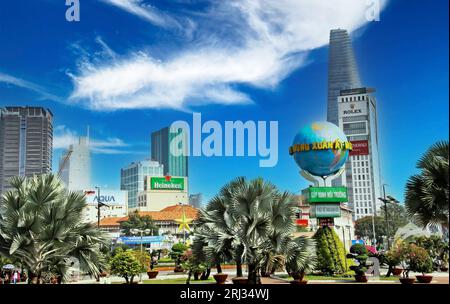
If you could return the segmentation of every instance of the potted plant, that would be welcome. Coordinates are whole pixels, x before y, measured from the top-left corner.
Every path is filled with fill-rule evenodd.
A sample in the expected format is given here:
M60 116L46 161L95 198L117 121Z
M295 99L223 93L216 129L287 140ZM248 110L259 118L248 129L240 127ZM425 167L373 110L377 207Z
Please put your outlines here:
M150 267L151 268L147 269L147 274L149 279L153 279L156 278L159 272L160 271L154 270L154 266L155 266L157 260L157 256L152 254L150 263Z
M294 280L289 283L296 285L302 285L307 284L308 280L304 280L305 274L314 270L317 262L315 250L315 243L313 240L300 237L294 240L295 246L291 256L287 257L286 265L286 269L288 273Z
M358 282L364 283L368 282L368 280L366 274L368 263L367 259L369 258L368 253L367 247L361 244L355 244L350 247L350 252L347 256L347 258L351 258L355 259L358 263L357 265L353 265L349 267L349 268L355 272L355 280Z
M248 278L246 277L236 277L232 278L232 280L233 284L240 285L244 285L248 284Z
M429 283L433 280L433 276L425 274L433 272L433 261L426 249L413 245L411 249L410 269L415 272L419 272L423 275L415 275L419 283Z
M384 256L384 262L389 266L388 271L386 276L390 277L391 272L394 276L400 276L403 270L402 268L398 267L397 267L400 263L400 256L395 247L385 253Z
M407 284L409 285L414 283L416 279L408 277L411 270L411 260L414 256L414 246L416 246L412 244L400 243L396 250L398 255L399 255L400 260L400 264L402 265L403 270L399 279L402 284Z

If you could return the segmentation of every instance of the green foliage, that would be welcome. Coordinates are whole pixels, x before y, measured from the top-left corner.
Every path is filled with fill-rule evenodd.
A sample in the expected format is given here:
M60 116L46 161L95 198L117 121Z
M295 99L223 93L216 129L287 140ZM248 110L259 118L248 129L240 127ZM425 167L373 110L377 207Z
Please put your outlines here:
M146 229L150 230L152 236L153 235L159 235L159 232L158 227L154 222L151 217L147 215L143 216L139 215L138 211L136 211L130 215L127 221L122 222L120 223L120 227L123 232L126 236L132 236L131 230L134 229L146 230Z
M418 162L416 167L421 170L420 174L417 174L410 177L406 185L405 202L408 215L412 217L417 224L424 228L429 225L441 225L447 227L449 226L449 148L448 141L442 141L431 146Z
M117 251L115 256L111 259L110 264L110 268L112 273L124 278L128 284L132 284L135 276L147 270L136 257L136 254L131 250L122 251L124 250L120 248Z
M134 256L141 264L143 268L148 270L149 266L150 268L151 257L148 252L144 251L141 252L139 249L134 249L136 250L132 250L132 252Z
M172 246L170 254L170 257L175 260L175 263L177 267L180 266L181 260L182 257L184 253L188 248L189 247L185 244L180 242L181 243L177 243Z
M98 275L106 266L105 259L100 249L108 244L108 239L105 234L92 225L83 221L83 211L86 207L86 202L83 194L75 192L67 192L63 184L55 175L37 175L27 178L12 178L11 183L12 189L5 193L0 203L0 254L12 260L20 261L28 272L28 276L31 282L41 283L43 278L49 274L58 276L59 283L65 281L73 258L78 259L81 270L92 275Z
M411 245L411 254L412 256L410 260L410 267L411 271L417 272L421 272L423 274L429 273L433 272L433 261L426 249L420 247L415 245Z
M361 276L366 274L368 264L367 260L369 257L368 255L369 253L365 245L359 244L355 244L351 246L350 250L350 254L347 255L348 258L352 258L356 260L358 263L357 265L350 266L350 269L354 271L356 275L357 275Z
M292 275L295 274L302 276L313 271L315 268L317 262L316 251L316 244L314 239L307 238L303 237L299 237L292 241L286 251L287 253L286 269L288 273Z
M429 237L422 236L415 239L415 243L420 247L425 248L433 261L434 269L437 270L441 266L448 266L448 255L449 249L448 242L441 237L433 235Z
M315 232L314 239L316 240L317 264L316 269L327 275L342 274L346 272L345 266L346 260L345 262L346 256L344 249L343 244L336 233L333 228L327 227L321 227Z

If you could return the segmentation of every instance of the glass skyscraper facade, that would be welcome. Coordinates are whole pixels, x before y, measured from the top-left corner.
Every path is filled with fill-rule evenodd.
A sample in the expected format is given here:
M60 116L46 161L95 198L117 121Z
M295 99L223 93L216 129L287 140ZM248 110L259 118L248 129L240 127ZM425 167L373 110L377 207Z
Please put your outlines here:
M170 132L170 128L167 127L152 133L151 138L151 154L152 160L157 161L164 166L164 174L171 176L177 176L188 177L188 155L183 155L175 156L170 153L170 144L173 139L178 136L185 136L187 135L181 132L186 132L180 129L175 133Z
M89 137L80 137L78 144L73 144L65 151L63 153L60 159L59 166L60 177L70 191L83 190L91 188L91 162L89 146Z
M15 176L28 177L37 174L46 174L51 172L52 164L53 128L52 123L53 115L50 110L39 107L11 107L0 108L0 195L10 188L9 182L11 178Z
M135 162L131 163L128 167L121 169L121 190L125 190L128 191L128 207L129 209L137 207L137 195L139 191L144 191L144 182L146 176L164 176L163 165L158 162L149 160L143 160L145 161Z
M328 72L328 91L327 114L327 120L333 124L338 125L338 96L340 95L340 91L346 89L358 88L362 86L350 38L347 31L343 29L333 29L330 33Z

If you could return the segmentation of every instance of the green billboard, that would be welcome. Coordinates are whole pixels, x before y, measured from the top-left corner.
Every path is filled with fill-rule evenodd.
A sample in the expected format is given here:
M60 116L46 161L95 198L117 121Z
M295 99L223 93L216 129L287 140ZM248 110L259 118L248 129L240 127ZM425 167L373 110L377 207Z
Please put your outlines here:
M184 178L180 178L172 177L171 178L165 177L151 177L150 183L151 185L151 190L176 190L180 191L184 190Z
M314 203L343 202L348 202L347 193L347 187L310 187L303 190L302 193L308 203Z

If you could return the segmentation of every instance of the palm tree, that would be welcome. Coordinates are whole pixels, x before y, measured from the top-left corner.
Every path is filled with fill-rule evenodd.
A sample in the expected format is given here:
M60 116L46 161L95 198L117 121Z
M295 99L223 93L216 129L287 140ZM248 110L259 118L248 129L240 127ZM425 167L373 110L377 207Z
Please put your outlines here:
M286 263L286 268L287 272L297 280L302 281L305 274L310 271L314 270L317 262L316 255L316 248L315 240L310 238L303 237L299 237L289 243L286 247L286 254L287 258Z
M106 264L100 251L100 246L106 246L107 242L105 235L94 226L82 221L82 212L86 205L84 194L73 192L67 192L61 182L56 176L49 174L24 178L14 177L11 182L12 189L5 194L0 203L0 254L8 258L20 261L28 271L29 283L41 283L41 278L45 275L52 274L57 277L60 283L66 281L68 269L71 265L73 258L78 259L81 270L93 275L97 276Z
M440 225L448 230L449 220L449 147L447 140L433 144L417 163L417 167L422 173L411 176L408 181L406 186L405 203L408 215L414 218L415 222L424 228L430 225Z

